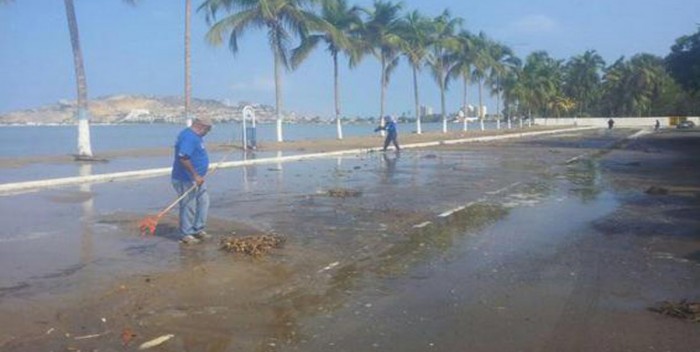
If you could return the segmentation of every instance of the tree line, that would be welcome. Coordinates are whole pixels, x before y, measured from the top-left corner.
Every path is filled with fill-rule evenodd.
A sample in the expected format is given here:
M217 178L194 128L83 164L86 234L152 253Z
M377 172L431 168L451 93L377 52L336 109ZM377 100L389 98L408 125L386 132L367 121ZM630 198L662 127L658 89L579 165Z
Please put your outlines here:
M411 67L413 82L416 133L421 133L420 98L418 72L427 68L440 92L440 112L443 132L447 132L446 92L451 82L461 83L462 115L467 118L469 102L468 87L473 83L477 88L477 106L482 107L485 93L495 97L497 118L519 116L543 117L576 116L656 116L700 114L700 26L696 33L678 38L666 57L642 53L607 64L594 49L565 60L553 58L545 51L536 51L520 60L511 48L481 32L473 33L463 27L463 19L446 10L434 17L424 15L418 10L407 10L401 2L377 0L368 8L351 5L345 0L204 0L196 10L206 18L209 27L205 40L216 46L226 43L234 55L239 49L238 40L247 30L265 30L274 60L275 102L278 141L283 141L281 78L284 70L292 70L300 66L313 50L324 45L333 63L334 91L334 114L337 127L337 138L342 139L339 73L340 60L344 58L351 69L370 55L379 61L381 69L378 75L380 90L378 117L383 124L385 96L392 75L402 58ZM88 122L87 87L73 0L64 0L75 65L78 105L78 158L92 159ZM190 30L191 0L185 0L185 86L184 90L185 118L190 120ZM477 108L477 114L482 123L485 117L483 109ZM133 5L135 0L124 0Z
M379 60L381 69L379 76L380 92L379 117L384 116L385 93L392 74L403 57L412 70L416 131L421 134L420 97L416 73L425 68L429 71L440 92L440 108L444 133L448 129L445 93L452 81L460 82L462 91L462 113L467 114L469 84L476 84L478 107L483 106L484 93L496 98L496 113L498 117L527 116L549 117L568 116L654 116L698 114L700 110L700 29L694 35L679 37L666 58L642 53L607 64L594 49L566 60L552 58L546 51L537 51L520 60L511 48L481 32L473 33L464 28L462 18L454 16L447 10L435 17L426 16L417 10L405 11L402 2L376 0L370 8L352 6L345 0L206 0L199 8L211 26L206 39L217 46L226 40L234 54L238 49L237 41L246 30L261 28L266 29L274 61L278 138L281 142L281 70L298 68L311 51L324 44L333 62L335 113L338 138L342 136L338 67L340 55L345 56L351 69L369 54ZM480 108L476 111L480 120L484 119L484 111ZM223 17L217 17L220 11L227 12Z

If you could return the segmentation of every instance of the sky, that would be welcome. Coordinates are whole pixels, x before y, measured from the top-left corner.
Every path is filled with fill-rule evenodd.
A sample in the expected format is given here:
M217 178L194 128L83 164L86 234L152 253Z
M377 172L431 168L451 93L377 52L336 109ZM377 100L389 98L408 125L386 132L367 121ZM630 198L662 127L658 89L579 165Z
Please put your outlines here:
M511 47L522 60L533 51L545 50L554 58L567 60L588 50L596 50L609 65L619 58L644 53L666 56L677 37L696 33L700 24L700 0L451 0L403 0L405 12L417 10L432 18L448 8L454 16L464 18L464 28L474 33L482 31L491 38ZM183 96L184 87L184 0L139 0L135 7L118 0L74 0L84 58L89 98L120 94L140 94L160 96ZM7 4L0 3L0 114L16 110L35 108L65 99L74 101L76 93L71 47L63 0L15 0ZM239 52L234 56L227 46L214 47L206 42L205 35L209 27L203 14L195 11L202 1L192 0L192 93L195 98L215 99L235 103L245 101L275 105L272 55L263 29L251 29L239 41ZM297 70L284 73L282 88L283 110L300 114L330 118L333 114L333 69L330 54L320 46ZM346 59L341 59L340 82L342 115L352 117L376 116L379 112L380 65L374 57L368 56L353 70L348 68ZM386 113L413 115L413 97L411 71L403 60L392 76L387 92ZM421 103L439 110L439 89L424 69L419 78ZM455 112L461 104L461 84L452 84L447 96L448 111ZM469 87L469 102L475 106L477 97L475 87ZM356 0L350 4L371 7L373 0ZM495 99L488 97L485 101L488 111L495 110Z

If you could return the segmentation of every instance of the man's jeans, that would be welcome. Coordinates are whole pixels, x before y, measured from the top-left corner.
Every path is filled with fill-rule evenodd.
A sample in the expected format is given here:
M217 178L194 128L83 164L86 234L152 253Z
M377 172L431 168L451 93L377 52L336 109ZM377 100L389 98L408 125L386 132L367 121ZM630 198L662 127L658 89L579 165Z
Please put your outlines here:
M196 188L189 193L179 202L179 223L180 231L183 236L194 235L204 230L207 218L209 206L209 197L205 182L202 185ZM172 180L173 187L180 196L194 185L194 183L185 181L176 180Z

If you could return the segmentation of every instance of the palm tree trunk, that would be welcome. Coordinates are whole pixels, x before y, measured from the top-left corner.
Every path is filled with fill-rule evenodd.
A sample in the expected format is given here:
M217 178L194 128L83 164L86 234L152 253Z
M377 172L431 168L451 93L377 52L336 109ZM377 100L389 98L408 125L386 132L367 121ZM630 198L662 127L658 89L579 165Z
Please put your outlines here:
M417 70L415 66L412 66L413 77L414 95L415 106L416 120L416 133L421 135L422 131L420 109L419 97L417 79Z
M482 131L485 130L484 122L484 118L482 98L482 81L483 80L479 79L478 89L479 101L479 110L480 126Z
M462 110L464 114L463 126L463 130L466 131L468 130L468 98L467 93L468 85L467 76L463 77L463 106Z
M281 107L282 103L281 98L281 88L280 67L281 61L280 57L281 53L279 53L275 48L274 53L274 74L275 78L276 112L276 124L277 142L283 142L282 124Z
M185 105L185 118L187 126L190 126L192 122L191 119L190 111L191 89L190 72L191 57L190 52L190 36L191 4L191 0L185 0L185 34L184 38L185 44L185 73L185 89L184 93Z
M441 74L440 90L441 98L441 106L442 122L443 126L442 127L442 131L443 133L447 133L447 117L446 113L445 94L445 80L444 75Z
M500 121L501 110L500 107L500 100L501 96L500 87L499 83L497 83L497 99L496 112L498 121Z
M381 88L380 99L380 108L379 123L380 127L384 127L385 123L384 122L384 112L385 90L385 74L386 76L385 58L382 54L381 61L381 80L380 84ZM382 137L385 135L385 131L382 128L381 133Z
M497 83L497 97L496 95L497 100L496 111L497 129L501 130L500 129L500 121L501 123L500 114L500 90Z
M338 53L334 51L333 55L334 69L334 87L335 109L335 115L337 131L337 137L339 140L343 139L342 126L340 116L340 105L339 84L338 61Z
M89 113L87 107L87 87L84 67L77 22L74 7L73 0L64 0L73 54L76 78L77 92L78 143L78 157L84 157L91 158L93 155L91 148L89 122Z

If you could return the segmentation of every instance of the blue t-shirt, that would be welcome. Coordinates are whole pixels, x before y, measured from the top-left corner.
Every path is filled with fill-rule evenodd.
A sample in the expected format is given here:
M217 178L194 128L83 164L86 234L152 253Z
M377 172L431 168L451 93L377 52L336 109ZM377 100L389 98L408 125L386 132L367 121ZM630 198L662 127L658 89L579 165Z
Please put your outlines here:
M192 176L182 164L179 159L185 156L189 158L199 176L205 176L209 166L209 161L208 154L205 148L203 138L196 133L191 128L187 128L179 133L175 145L175 153L171 177L175 180L186 181L193 182Z
M396 135L397 131L396 122L392 120L392 121L387 122L386 126L385 127L386 131L390 134L388 135Z

